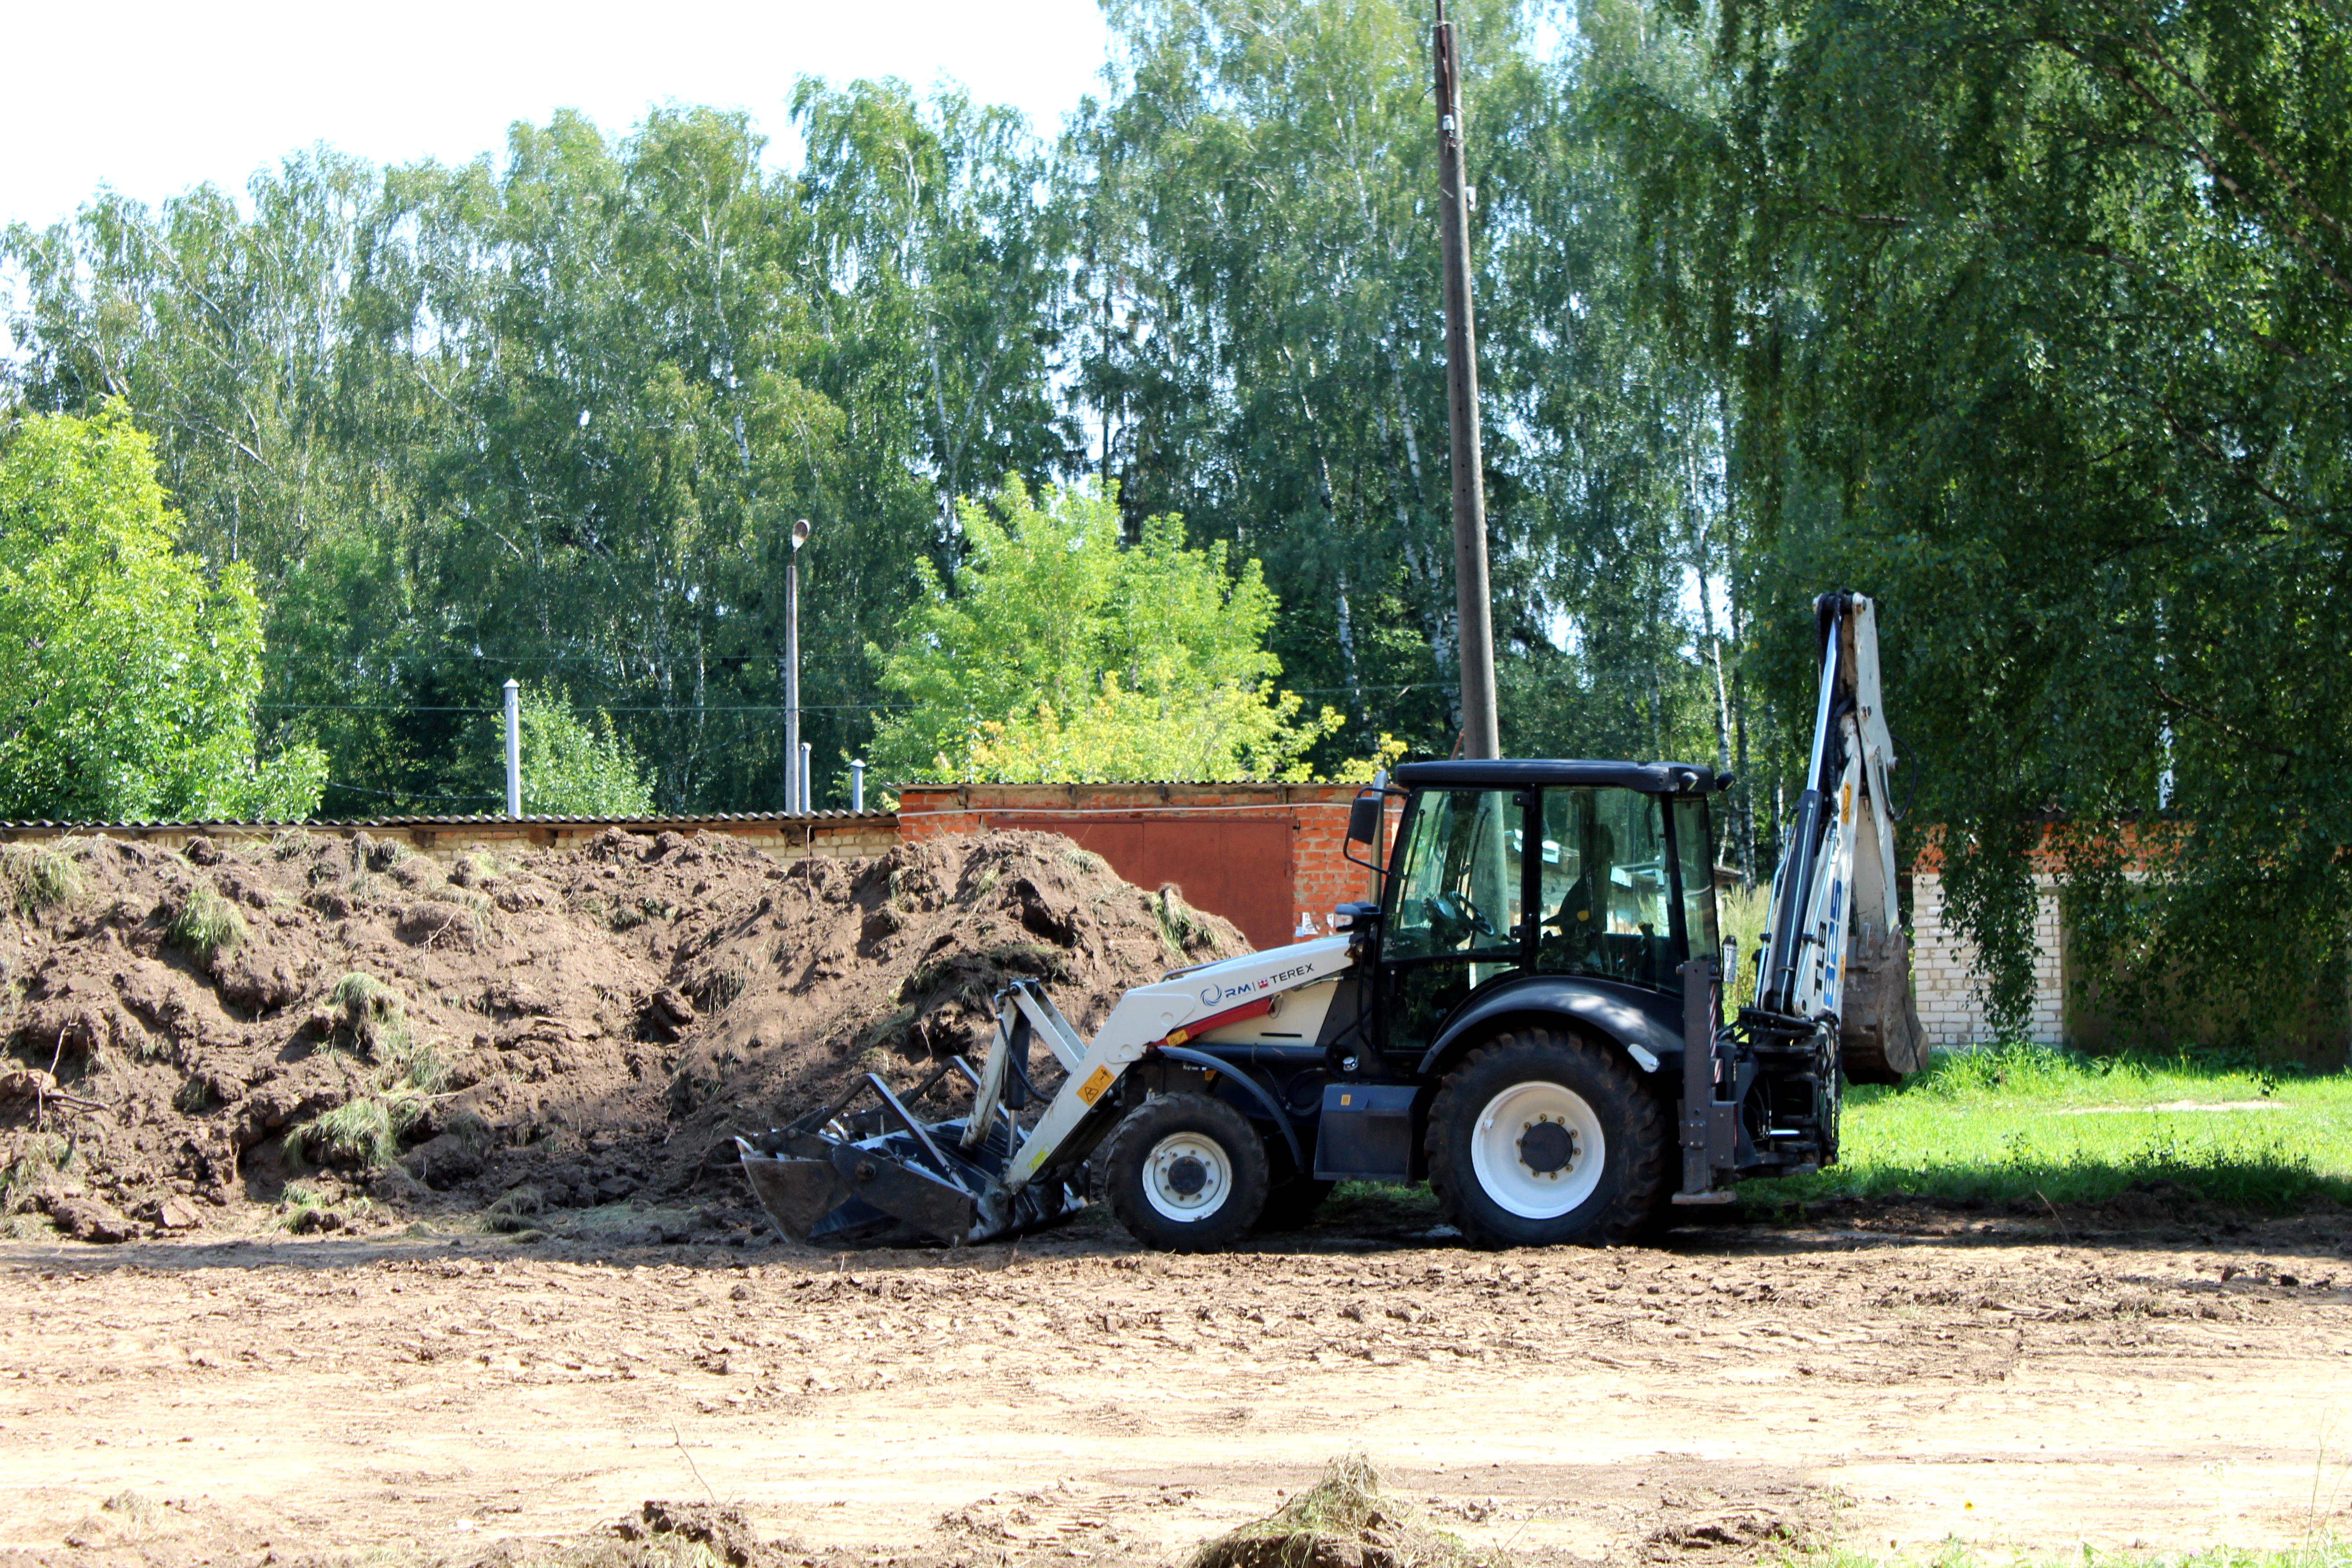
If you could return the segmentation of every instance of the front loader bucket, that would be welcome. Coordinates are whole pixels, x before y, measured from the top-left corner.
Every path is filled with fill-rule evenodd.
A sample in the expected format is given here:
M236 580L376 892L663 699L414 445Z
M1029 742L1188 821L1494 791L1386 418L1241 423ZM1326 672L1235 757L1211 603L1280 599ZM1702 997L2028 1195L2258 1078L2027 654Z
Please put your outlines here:
M850 1187L828 1160L781 1158L762 1153L740 1138L740 1163L756 1197L781 1232L797 1242L811 1243L817 1226L850 1197Z
M739 1139L744 1173L766 1212L783 1234L797 1242L820 1245L849 1241L902 1225L951 1245L977 1238L978 1195L964 1185L940 1179L908 1161L891 1135L851 1144L814 1133L793 1137L791 1150L782 1157L766 1153Z
M953 1246L1003 1237L1047 1224L1084 1205L1060 1183L1037 1184L1008 1194L995 1172L1005 1167L1012 1151L1011 1131L1002 1125L969 1150L961 1144L966 1123L960 1119L924 1124L907 1109L954 1071L977 1081L969 1065L959 1056L902 1100L877 1075L865 1075L835 1104L782 1130L737 1142L743 1173L762 1207L783 1236L803 1245L835 1246L909 1231ZM847 1116L850 1104L870 1092L878 1103L859 1116ZM877 1124L867 1136L857 1136L852 1123Z

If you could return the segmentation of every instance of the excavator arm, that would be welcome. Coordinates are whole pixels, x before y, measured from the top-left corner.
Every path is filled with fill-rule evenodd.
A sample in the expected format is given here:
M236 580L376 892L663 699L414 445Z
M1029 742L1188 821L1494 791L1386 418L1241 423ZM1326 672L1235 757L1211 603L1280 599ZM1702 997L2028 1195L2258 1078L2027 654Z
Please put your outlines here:
M1924 1066L1924 1040L1916 1018L1896 894L1894 817L1890 790L1895 749L1883 710L1874 604L1864 595L1838 592L1816 601L1822 673L1808 772L1774 886L1753 1006L1760 1012L1802 1020L1836 1020L1844 1075L1855 1082L1893 1082Z
M1753 997L1729 1026L1719 1025L1712 984L1693 984L1688 1000L1686 1074L1682 1121L1685 1180L1677 1203L1723 1202L1722 1176L1799 1172L1834 1162L1842 1082L1895 1083L1925 1066L1926 1044L1914 1003L1907 943L1899 917L1891 781L1895 757L1882 703L1875 606L1867 596L1843 591L1816 600L1821 678L1808 767L1771 890Z

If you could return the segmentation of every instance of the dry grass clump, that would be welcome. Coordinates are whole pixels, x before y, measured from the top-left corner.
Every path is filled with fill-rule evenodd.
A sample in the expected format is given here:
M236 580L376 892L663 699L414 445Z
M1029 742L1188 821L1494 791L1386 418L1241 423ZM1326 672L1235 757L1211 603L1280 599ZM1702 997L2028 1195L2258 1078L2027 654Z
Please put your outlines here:
M1241 1526L1203 1544L1186 1561L1185 1568L1491 1568L1502 1559L1479 1556L1455 1538L1428 1524L1409 1503L1382 1495L1378 1474L1364 1455L1351 1453L1330 1460L1321 1479L1286 1501L1270 1516Z
M332 1013L336 1037L373 1058L391 1054L406 1044L410 1033L402 995L392 986L362 972L344 973L329 994L328 1004Z
M405 1116L396 1120L393 1101L374 1094L362 1094L287 1131L284 1145L290 1159L309 1158L316 1163L371 1169L389 1163L399 1155L401 1136L415 1121L414 1101L400 1106Z
M0 891L21 915L29 915L68 903L79 895L83 888L79 868L70 856L41 844L0 844Z
M242 942L247 934L246 922L235 905L208 882L196 882L164 930L169 942L205 960Z
M1211 919L1184 901L1179 888L1172 883L1162 886L1156 896L1146 900L1170 952L1181 958L1196 958L1204 953L1223 957L1223 942Z
M13 1133L0 1162L0 1215L16 1214L28 1207L55 1177L70 1170L77 1155L74 1145L62 1135L35 1131Z
M449 1065L434 1045L415 1039L400 993L370 974L352 971L341 978L327 997L334 1039L348 1043L374 1064L345 1102L289 1130L284 1142L289 1158L365 1170L387 1164L399 1156L404 1141L424 1121L431 1099L447 1089Z

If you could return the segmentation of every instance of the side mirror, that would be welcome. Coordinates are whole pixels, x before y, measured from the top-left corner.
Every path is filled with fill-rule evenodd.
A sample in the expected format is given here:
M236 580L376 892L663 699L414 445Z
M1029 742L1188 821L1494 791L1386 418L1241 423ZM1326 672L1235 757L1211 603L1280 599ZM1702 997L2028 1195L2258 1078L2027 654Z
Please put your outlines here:
M1378 794L1363 794L1357 796L1352 803L1346 833L1346 842L1370 846L1376 839L1385 799Z

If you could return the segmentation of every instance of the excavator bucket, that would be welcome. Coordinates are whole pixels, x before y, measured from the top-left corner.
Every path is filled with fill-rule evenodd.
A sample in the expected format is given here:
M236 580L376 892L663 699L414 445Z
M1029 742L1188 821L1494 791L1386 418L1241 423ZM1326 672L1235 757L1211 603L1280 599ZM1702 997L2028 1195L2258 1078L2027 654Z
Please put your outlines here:
M1916 1013L1906 939L1898 929L1870 942L1855 942L1846 953L1841 1012L1841 1058L1847 1078L1855 1083L1894 1085L1927 1066L1927 1041Z

